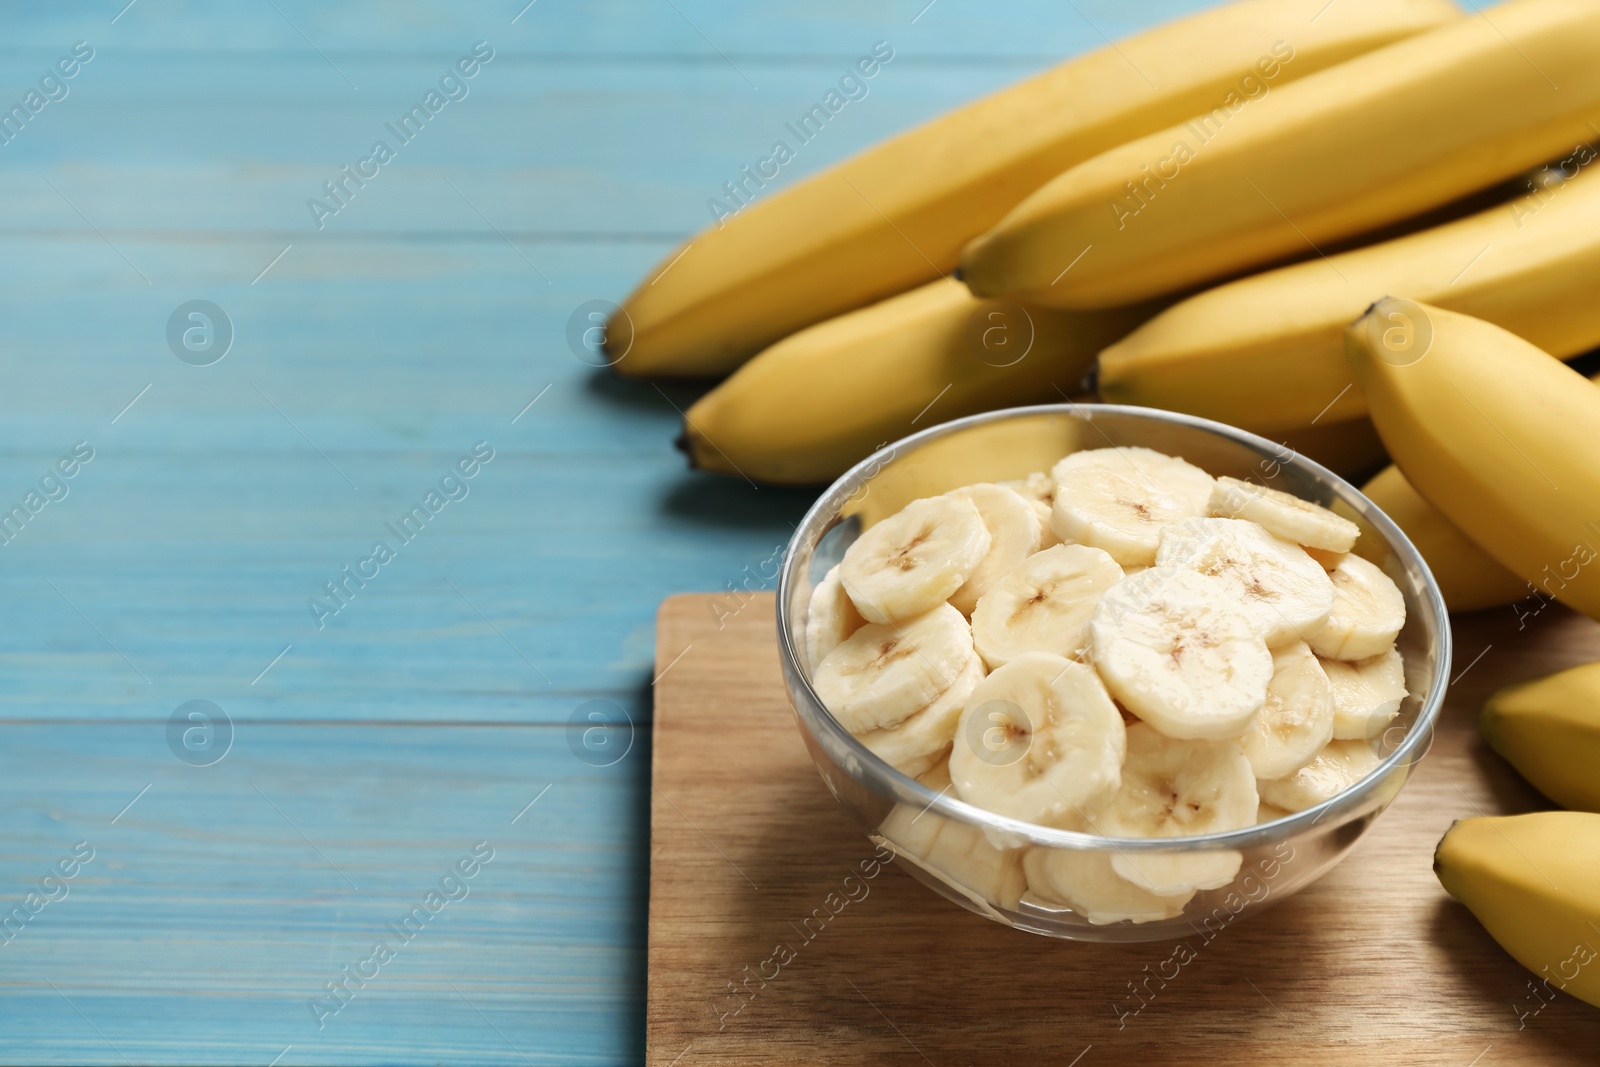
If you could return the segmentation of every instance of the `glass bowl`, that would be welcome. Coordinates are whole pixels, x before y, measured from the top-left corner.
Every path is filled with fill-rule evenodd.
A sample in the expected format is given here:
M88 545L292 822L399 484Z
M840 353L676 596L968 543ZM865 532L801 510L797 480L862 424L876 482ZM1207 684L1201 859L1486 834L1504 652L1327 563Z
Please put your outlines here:
M938 893L969 910L1018 929L1063 939L1121 942L1165 940L1199 931L1208 938L1243 915L1286 897L1331 869L1393 800L1428 747L1449 679L1451 641L1444 601L1423 559L1401 530L1353 486L1320 465L1260 437L1210 420L1139 407L1064 403L984 413L928 429L883 448L838 479L809 510L790 543L781 570L777 607L781 663L803 739L828 789L875 843L892 848L901 866ZM1046 470L1069 452L1111 446L1142 446L1182 457L1211 473L1254 480L1332 508L1362 527L1356 551L1384 569L1404 594L1408 618L1399 638L1409 695L1387 730L1371 742L1380 763L1367 777L1335 797L1310 809L1247 828L1200 836L1150 839L1110 838L1020 822L962 802L948 789L936 792L875 756L832 717L815 694L803 650L810 592L862 530L914 500L977 482L1009 480ZM1197 893L1185 903L1166 905L1137 922L1074 909L1026 888L1026 872L1061 863L1089 879L1105 876L1114 858L1136 865L1142 856L1237 853L1239 871L1227 885Z

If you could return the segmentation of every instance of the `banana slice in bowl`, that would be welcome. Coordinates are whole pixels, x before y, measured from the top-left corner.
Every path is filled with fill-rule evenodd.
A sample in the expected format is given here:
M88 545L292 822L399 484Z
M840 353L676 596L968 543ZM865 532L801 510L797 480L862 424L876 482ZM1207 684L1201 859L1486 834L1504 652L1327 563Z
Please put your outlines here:
M972 691L985 677L982 662L975 654L954 682L934 701L893 726L866 731L857 735L862 744L892 766L911 777L919 777L940 762L951 747L960 718Z
M1041 548L1047 548L1063 542L1051 527L1055 489L1055 480L1050 473L1041 471L1032 473L1021 479L1014 479L998 483L1017 492L1029 501L1041 523Z
M1216 581L1228 599L1244 607L1268 646L1273 648L1296 641L1309 641L1325 627L1335 603L1335 586L1328 573L1298 545L1275 536L1253 521L1208 517L1170 525L1163 531L1156 559L1156 566L1186 568Z
M1192 889L1165 895L1153 893L1120 876L1113 867L1113 860L1107 852L1096 850L1081 851L1035 847L1024 855L1022 865L1029 891L1047 903L1064 905L1080 913L1093 925L1102 926L1123 922L1144 923L1179 917L1195 893Z
M1121 715L1092 667L1045 652L1026 653L987 676L969 695L951 752L950 773L957 796L969 803L1017 820L1048 826L1070 824L1117 789L1125 749L1125 728Z
M1290 542L1327 552L1347 553L1355 546L1361 530L1356 524L1319 505L1274 488L1232 477L1224 476L1217 479L1210 500L1210 513L1214 516L1253 521L1276 536Z
M1379 737L1399 713L1402 703L1408 694L1403 659L1397 649L1392 647L1377 655L1354 663L1322 659L1321 664L1330 683L1334 709L1333 736L1338 739L1373 739Z
M844 590L839 573L839 565L834 565L816 586L809 600L805 633L807 658L810 668L814 673L823 658L866 623Z
M1359 782L1379 766L1380 761L1372 745L1363 740L1334 740L1322 749L1309 763L1287 778L1257 782L1257 788L1263 801L1292 812L1298 812L1332 799Z
M996 848L978 827L949 818L925 808L901 804L894 807L878 828L878 833L900 857L943 886L955 892L971 909L999 921L1007 921L998 909L1016 909L1027 887L1020 850ZM939 795L952 790L947 764L941 761L917 780Z
M1176 739L1231 739L1240 737L1264 702L1273 671L1273 659L1250 616L1224 596L1216 582L1186 569L1155 567L1119 582L1102 598L1090 622L1090 647L1093 663L1113 695L1135 715Z
M975 654L967 622L956 609L945 603L921 615L898 623L865 625L827 654L815 670L811 683L827 708L852 734L895 726L937 699L960 675Z
M884 624L921 615L943 604L961 588L989 551L993 540L978 508L971 500L956 494L913 501L899 512L866 530L846 551L839 565L841 584L864 618L873 623Z
M1180 740L1168 737L1146 723L1127 729L1127 754L1118 791L1092 819L1091 828L1105 836L1151 838L1200 836L1254 825L1259 800L1253 771L1237 741ZM1243 856L1234 850L1189 850L1166 852L1116 850L1109 862L1120 877L1153 894L1167 896L1227 885L1239 871Z
M1063 542L1084 544L1103 549L1122 565L1148 565L1153 563L1163 527L1175 521L1206 515L1214 481L1206 472L1182 459L1141 447L1116 447L1075 452L1059 462L1051 471L1056 481L1052 515L1052 529Z
M996 484L978 484L957 490L952 494L969 500L977 509L990 535L990 548L969 574L964 584L949 596L949 603L969 617L982 596L1025 559L1040 550L1043 526L1032 504L1012 489Z
M1256 779L1284 778L1311 761L1334 736L1334 702L1332 686L1320 662L1304 642L1294 643L1273 652L1274 671L1265 702L1240 743Z
M1405 623L1406 613L1404 596L1389 576L1373 563L1355 554L1347 554L1339 559L1329 575L1334 591L1334 599L1324 624L1308 640L1314 651L1323 658L1358 662L1381 654L1393 646Z
M1088 644L1090 618L1102 596L1125 576L1122 568L1103 550L1080 545L1056 545L1028 557L985 592L972 613L973 644L991 669L996 669L1027 652L1049 652L1072 658L1080 656Z

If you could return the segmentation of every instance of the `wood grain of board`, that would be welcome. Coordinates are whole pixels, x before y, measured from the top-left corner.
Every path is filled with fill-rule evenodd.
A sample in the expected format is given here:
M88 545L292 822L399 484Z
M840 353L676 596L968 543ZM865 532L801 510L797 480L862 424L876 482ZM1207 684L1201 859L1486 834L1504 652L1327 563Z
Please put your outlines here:
M1519 625L1510 608L1455 619L1457 671L1433 748L1399 798L1336 869L1301 892L1212 936L1187 939L1195 959L1174 969L1175 942L1119 946L1060 942L1011 930L949 905L890 864L809 941L797 925L875 850L826 791L805 751L779 675L772 596L763 594L720 626L709 597L688 595L667 599L658 615L657 670L668 668L655 690L647 1045L648 1064L963 1064L1023 1062L1166 1065L1256 1064L1579 1065L1600 1059L1600 1011L1561 994L1534 1016L1525 972L1439 886L1430 868L1433 846L1453 820L1479 813L1521 812L1549 806L1480 741L1475 715L1488 693L1504 684L1600 656L1600 626L1555 608ZM780 943L795 953L770 981L758 974Z

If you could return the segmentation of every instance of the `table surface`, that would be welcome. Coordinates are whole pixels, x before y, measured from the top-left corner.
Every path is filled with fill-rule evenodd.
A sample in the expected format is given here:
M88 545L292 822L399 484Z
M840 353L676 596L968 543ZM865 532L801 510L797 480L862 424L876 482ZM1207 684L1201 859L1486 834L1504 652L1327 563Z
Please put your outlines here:
M789 182L895 131L1138 26L1201 6L1196 0L973 3L969 0L632 0L313 4L304 0L112 0L6 7L0 100L20 103L79 41L91 57L1 146L0 511L23 506L28 519L0 552L0 718L0 919L0 1063L630 1063L642 1057L652 614L667 593L754 586L808 498L687 473L669 444L691 391L622 383L582 361L566 342L569 318L586 300L617 299L674 244L710 220L706 202L880 39L896 57L782 175ZM168 328L195 299L218 305L233 339L218 363L177 359ZM480 40L494 57L405 144L386 131ZM632 717L631 746L615 764L588 757L569 721L598 699ZM388 530L479 442L494 457L406 543ZM307 203L384 138L395 156L320 221ZM319 621L308 603L388 540L395 556ZM66 480L39 479L74 448L93 457ZM65 881L43 881L73 850L94 856ZM393 928L421 906L420 932L403 938ZM188 720L190 700L211 701L210 720Z

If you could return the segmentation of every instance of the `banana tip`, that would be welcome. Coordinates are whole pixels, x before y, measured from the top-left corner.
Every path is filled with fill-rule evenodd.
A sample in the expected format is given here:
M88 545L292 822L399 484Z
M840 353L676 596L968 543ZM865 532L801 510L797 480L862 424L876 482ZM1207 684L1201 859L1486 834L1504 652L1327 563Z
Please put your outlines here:
M1356 319L1352 320L1352 324L1358 323L1370 316L1378 306L1388 300L1392 299L1389 295L1385 295L1370 303Z
M1459 824L1460 820L1454 820L1441 838L1433 853L1432 862L1432 870L1436 877L1443 884L1444 880L1443 865L1440 854L1446 841L1455 827Z
M673 439L673 446L685 455L689 468L697 469L693 450L690 444L686 428Z
M1099 394L1100 364L1097 357L1086 370L1080 383L1082 391L1092 394Z

